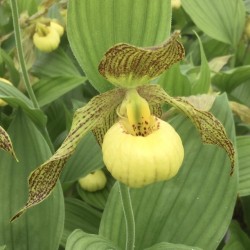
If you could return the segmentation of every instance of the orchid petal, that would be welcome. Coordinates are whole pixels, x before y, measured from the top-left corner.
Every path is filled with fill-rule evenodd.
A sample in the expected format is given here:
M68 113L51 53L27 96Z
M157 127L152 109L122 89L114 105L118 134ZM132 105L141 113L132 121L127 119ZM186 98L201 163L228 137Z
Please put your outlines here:
M25 212L25 210L41 202L49 196L53 189L65 164L68 159L73 153L77 145L82 137L90 130L94 128L99 124L101 124L106 117L117 107L122 100L124 95L124 90L120 89L115 89L102 94L95 97L84 107L79 109L75 112L71 128L69 133L59 149L56 152L50 159L41 165L30 174L28 182L29 188L29 195L28 200L26 204L11 220L12 221L19 217L19 216Z
M184 55L184 48L182 44L177 40L179 36L179 32L175 32L167 41L160 46L151 47L147 48L141 48L128 44L123 43L115 45L107 51L99 65L99 72L109 81L115 85L126 87L134 87L143 85L149 83L149 81L156 78L172 65L177 62L183 59Z
M16 160L17 162L18 160L15 154L12 144L11 140L7 132L0 126L0 148L10 153Z
M195 125L201 136L203 143L210 144L214 144L224 148L228 155L230 159L231 163L231 168L230 175L232 175L234 170L235 160L235 151L232 143L229 139L223 126L219 120L214 116L210 112L197 109L191 104L183 98L179 97L172 97L167 94L160 86L156 85L145 86L141 87L138 91L142 97L149 101L159 103L163 103L165 102L174 107L189 117L193 124Z

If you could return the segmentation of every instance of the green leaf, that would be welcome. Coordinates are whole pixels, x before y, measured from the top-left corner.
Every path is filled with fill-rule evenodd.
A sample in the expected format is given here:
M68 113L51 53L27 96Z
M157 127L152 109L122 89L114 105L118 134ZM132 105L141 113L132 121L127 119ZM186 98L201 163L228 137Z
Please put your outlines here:
M64 232L61 240L61 244L65 246L68 236L76 229L81 229L88 233L98 233L100 221L101 219L101 213L84 202L77 199L72 198L69 198L65 199L65 219Z
M237 146L239 165L239 185L238 192L240 196L245 196L250 195L250 157L249 153L250 141L250 137L248 136L239 136L241 137L237 137Z
M201 248L196 247L192 247L180 244L175 244L164 242L160 242L162 243L159 243L155 245L145 249L143 250L201 250Z
M65 250L77 250L82 249L89 250L93 249L98 250L117 250L121 249L117 247L117 246L107 239L101 236L90 234L88 234L80 230L75 230L68 238Z
M162 74L157 82L169 95L174 96L188 96L192 94L191 89L191 83L189 79L186 75L182 73L180 64L178 63L174 65L168 70Z
M61 76L63 77L58 76L60 77L44 78L42 79L35 84L34 83L33 89L40 107L50 103L78 86L83 84L86 80L86 77L79 76L77 77L69 77Z
M29 177L29 197L24 207L18 211L16 215L13 216L12 221L14 220L24 213L27 209L40 203L50 195L55 185L66 162L74 152L78 143L83 136L102 122L109 114L114 112L124 97L124 89L115 89L94 97L89 103L75 112L70 132L60 147L52 157L33 171L32 172Z
M51 250L58 249L59 244L63 228L64 218L64 212L63 195L61 189L60 184L58 183L51 197L42 204L31 210L22 218L10 224L10 218L23 204L27 195L27 176L34 168L38 164L44 161L51 153L46 142L41 134L34 125L23 112L19 111L10 126L8 132L12 138L16 138L13 143L20 162L18 163L9 155L0 151L0 182L3 187L0 191L1 210L0 223L0 245L5 244L8 249L18 249L22 250L33 249L46 249Z
M70 0L68 8L68 37L72 50L91 83L98 91L103 92L113 87L98 73L98 65L105 52L114 45L121 42L143 47L155 45L162 43L170 34L171 16L171 0L157 0L153 1L149 0L112 0L108 1L90 0Z
M34 108L32 102L21 92L15 87L4 82L0 80L0 97L4 100L10 105L15 108L17 107L21 107L25 112L32 120L34 122L41 127L43 124L44 126L46 122L46 118L42 111Z
M182 5L184 9L192 19L197 26L208 35L213 38L222 42L230 44L236 48L237 44L241 38L244 27L245 21L245 9L244 4L242 0L219 0L221 1L213 0L202 0L204 1L195 0L191 1L187 0L182 0Z
M9 71L11 83L12 82L16 84L19 82L20 78L20 76L18 70L15 68L14 63L10 56L2 49L0 47L0 57L2 57L2 59L6 65Z
M197 75L197 79L196 79L193 81L191 81L192 85L192 94L197 94L208 93L210 86L210 71L208 63L206 57L203 47L202 43L198 35L196 33L196 37L197 36L200 48L201 61L201 65L199 70L199 74Z
M131 189L131 197L135 218L136 232L135 249L142 249L164 241L174 243L196 246L208 250L216 249L219 243L224 236L232 217L237 193L237 167L234 174L230 177L229 172L230 163L225 151L215 146L207 145L203 145L195 128L189 120L178 115L171 123L180 135L184 144L185 156L183 164L177 176L168 181L155 184L139 189ZM105 208L100 227L99 233L103 236L110 239L124 249L125 243L125 227L124 216L117 184L112 190ZM223 123L230 138L234 143L235 140L234 123L232 115L228 105L227 97L224 95L217 98L211 112Z
M46 77L48 78L64 76L67 77L77 77L81 76L80 73L69 56L65 51L59 48L51 53L47 54L42 52L32 67L31 72L33 74L39 77Z
M224 245L223 250L245 250L249 248L250 244L250 239L245 232L241 229L239 225L236 221L232 221L232 222L229 229L229 239L225 246Z
M229 92L231 91L240 85L249 80L250 76L250 65L244 65L246 66L237 67L233 69L227 70L229 71L220 72L216 74L212 77L212 83L217 86L220 90Z
M6 245L2 245L4 246L0 246L0 250L6 250Z
M69 160L66 164L64 169L60 178L62 182L68 182L75 181L81 177L85 176L86 175L95 170L102 168L104 165L102 159L102 154L100 146L97 143L95 138L91 132L88 132L84 137L79 143L74 154Z
M232 91L230 92L230 96L240 103L241 103L249 107L250 107L250 100L249 96L250 90L250 80L247 81L236 88Z

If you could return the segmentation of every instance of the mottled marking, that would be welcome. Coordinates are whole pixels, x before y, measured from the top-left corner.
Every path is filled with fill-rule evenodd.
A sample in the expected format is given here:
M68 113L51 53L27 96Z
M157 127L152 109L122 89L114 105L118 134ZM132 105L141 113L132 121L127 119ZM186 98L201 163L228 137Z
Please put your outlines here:
M0 126L0 148L11 154L14 158L18 161L13 148L11 140L7 132Z
M179 37L179 32L175 32L167 41L160 46L156 46L152 47L144 48L135 47L135 46L123 43L122 44L118 44L109 49L105 54L99 65L98 69L101 75L111 82L116 85L125 86L137 86L142 85L146 83L150 80L156 78L172 65L177 62L183 59L185 54L183 45L177 40Z
M98 127L101 122L111 115L110 114L121 102L125 94L125 89L118 88L99 95L95 97L87 104L83 107L77 110L74 115L72 125L69 133L61 146L51 158L36 169L30 174L28 182L29 192L28 200L26 204L11 220L12 221L20 216L27 209L41 202L49 196L52 191L67 160L73 153L80 139L90 130Z
M182 98L178 97L172 97L167 94L160 86L156 85L148 85L139 88L138 91L140 95L144 98L150 103L158 103L158 104L166 102L179 110L189 117L198 130L201 136L203 143L217 145L225 149L229 157L231 162L231 166L230 175L232 175L234 171L235 161L235 150L233 144L229 139L223 126L221 123L214 115L207 111L197 110L199 109L194 108L192 104Z

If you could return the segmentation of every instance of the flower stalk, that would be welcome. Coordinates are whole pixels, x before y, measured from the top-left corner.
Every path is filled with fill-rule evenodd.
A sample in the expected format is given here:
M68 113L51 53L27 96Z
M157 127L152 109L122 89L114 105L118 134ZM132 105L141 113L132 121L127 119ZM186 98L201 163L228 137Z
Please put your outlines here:
M125 185L122 183L118 182L120 194L124 215L126 227L126 250L133 250L135 246L135 225L133 209L130 194L129 187Z

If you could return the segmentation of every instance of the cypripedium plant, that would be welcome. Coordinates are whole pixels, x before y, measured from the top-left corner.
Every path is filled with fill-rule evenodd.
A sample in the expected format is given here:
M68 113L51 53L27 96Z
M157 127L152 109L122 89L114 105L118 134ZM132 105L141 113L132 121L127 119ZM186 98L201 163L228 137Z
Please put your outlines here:
M161 113L161 105L167 103L188 116L200 133L203 143L215 144L224 148L231 159L231 174L233 173L235 152L232 143L228 138L222 124L209 112L197 109L185 99L180 97L170 97L158 84L149 84L152 80L156 78L172 65L184 58L184 48L178 40L179 33L175 32L163 45L146 48L141 48L122 43L115 45L106 52L99 65L99 73L117 87L95 97L87 104L75 112L70 132L61 146L51 158L32 172L29 177L29 196L26 204L12 219L19 217L26 209L35 205L47 198L53 189L66 162L75 150L79 141L89 130L93 131L98 141L102 146L104 162L114 178L130 187L137 188L159 181L167 180L176 175L183 161L184 151L180 137L171 125L160 119Z

